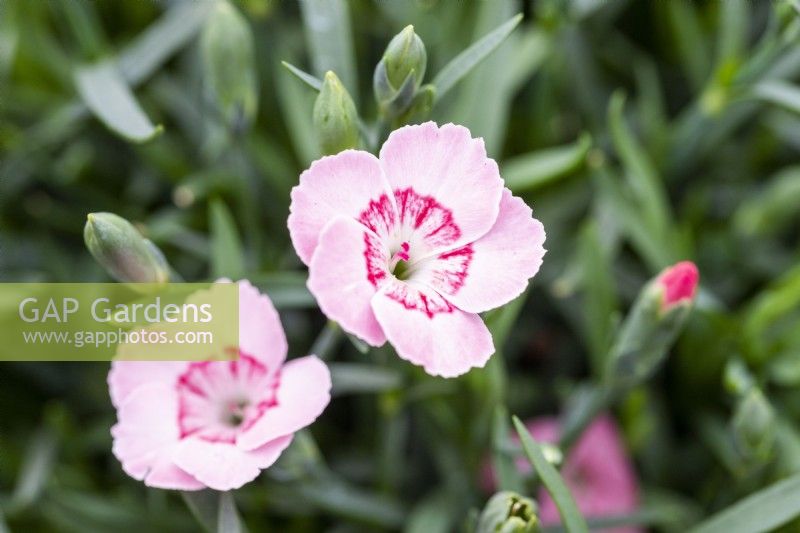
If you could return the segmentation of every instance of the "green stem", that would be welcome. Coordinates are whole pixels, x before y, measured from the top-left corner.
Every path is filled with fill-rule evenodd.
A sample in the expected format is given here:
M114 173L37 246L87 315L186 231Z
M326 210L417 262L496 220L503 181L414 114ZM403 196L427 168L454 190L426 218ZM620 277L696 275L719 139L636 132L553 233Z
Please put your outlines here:
M217 515L216 510L217 495L216 491L209 489L198 491L182 491L181 494L186 505L195 519L205 532L212 533L216 532L216 519Z
M238 513L232 491L219 492L209 489L198 491L182 491L184 501L194 517L204 530L210 533L244 533L245 529Z

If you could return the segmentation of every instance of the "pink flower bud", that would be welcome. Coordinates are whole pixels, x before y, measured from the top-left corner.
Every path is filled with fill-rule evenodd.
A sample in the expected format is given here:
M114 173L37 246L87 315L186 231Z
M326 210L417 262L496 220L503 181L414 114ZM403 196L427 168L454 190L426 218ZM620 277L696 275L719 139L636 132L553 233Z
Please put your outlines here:
M696 294L699 278L699 273L695 264L690 261L682 261L664 270L659 276L658 281L664 288L664 295L663 308L670 308L683 301L689 300L693 300Z

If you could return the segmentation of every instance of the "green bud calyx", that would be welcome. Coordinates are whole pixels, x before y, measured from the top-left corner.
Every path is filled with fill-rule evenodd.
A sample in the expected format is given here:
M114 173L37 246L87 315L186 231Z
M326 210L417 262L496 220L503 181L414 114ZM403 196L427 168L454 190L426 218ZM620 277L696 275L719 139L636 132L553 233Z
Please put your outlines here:
M100 213L88 214L84 232L84 238L87 248L99 264L117 281L139 283L166 283L169 279L169 268L163 255L153 243L141 235L127 220L112 213Z
M209 91L227 125L236 132L244 129L253 119L257 110L258 96L254 57L254 46L251 31L245 18L226 0L216 1L213 12L209 17L202 32L201 45L203 66L207 81Z
M745 459L761 461L766 461L772 453L776 436L775 429L775 413L769 402L760 389L754 387L739 399L732 422L735 447Z
M618 391L629 390L652 376L665 359L670 348L685 324L694 300L694 285L691 289L691 297L677 298L668 305L664 305L671 288L665 287L664 272L644 286L619 331L612 347L606 374L607 385L612 389Z
M353 100L334 72L328 71L325 75L323 83L314 105L313 114L313 121L321 149L324 154L334 154L346 149L358 147L359 141L358 116Z
M490 498L481 514L475 532L480 533L500 532L509 533L534 533L540 531L540 522L536 514L537 506L535 501L510 491L501 491Z
M399 89L405 83L407 76L412 75L415 90L421 85L426 70L427 58L425 46L420 37L415 33L412 25L408 25L398 34L389 43L383 57L389 82L395 89Z
M412 104L420 89L425 74L427 63L427 56L424 44L420 38L414 31L413 26L409 25L391 40L381 60L376 67L373 77L373 88L381 113L390 117L397 117L406 112Z

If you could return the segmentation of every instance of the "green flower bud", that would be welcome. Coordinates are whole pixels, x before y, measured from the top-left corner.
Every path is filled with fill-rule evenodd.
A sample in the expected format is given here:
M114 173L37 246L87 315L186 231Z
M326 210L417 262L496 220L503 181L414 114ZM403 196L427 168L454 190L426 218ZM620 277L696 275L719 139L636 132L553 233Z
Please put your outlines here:
M432 110L436 94L436 88L432 85L426 84L418 90L407 110L396 119L394 124L395 128L408 124L412 124L424 122L429 116Z
M734 442L738 451L747 459L752 459L758 461L765 461L770 458L776 438L775 429L775 417L773 409L769 402L760 389L753 387L739 401L732 422Z
M480 516L475 533L535 533L540 531L540 522L536 514L537 510L537 505L535 501L510 491L501 491L491 497Z
M257 110L258 91L255 67L253 38L247 20L226 0L218 0L203 29L201 40L202 59L209 90L226 123L235 131L241 131L252 121Z
M414 80L414 88L418 89L421 84L426 70L427 58L425 46L420 37L415 33L412 25L408 25L389 42L383 57L387 77L393 88L400 88L410 74Z
M612 348L606 375L607 384L611 390L628 390L649 378L661 364L674 341L682 329L695 299L698 279L697 271L693 264L682 262L665 270L647 284L641 292L624 322Z
M142 236L127 220L112 213L92 213L87 216L87 222L84 229L84 238L87 248L99 264L116 280L122 282L147 283L166 283L169 279L169 267L161 251L150 241Z
M373 79L373 86L376 99L383 114L394 117L404 112L409 108L423 81L427 62L427 56L424 44L414 31L413 26L409 25L391 40L381 60L376 67Z
M313 121L321 149L324 154L334 154L346 149L358 147L359 141L358 116L353 100L337 76L331 70L325 74L324 82L315 102L313 112Z

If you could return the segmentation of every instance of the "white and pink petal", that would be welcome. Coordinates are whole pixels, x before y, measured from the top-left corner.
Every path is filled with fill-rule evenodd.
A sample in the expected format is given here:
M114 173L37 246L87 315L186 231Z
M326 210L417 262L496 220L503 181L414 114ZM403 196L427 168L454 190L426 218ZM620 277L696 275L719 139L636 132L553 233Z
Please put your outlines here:
M237 437L236 445L243 450L250 451L261 447L273 440L289 435L311 424L324 410L330 401L331 377L327 366L318 357L312 355L288 361L282 369L277 394L277 403L265 411L261 417L249 428Z
M319 244L313 256L309 270L308 288L315 297L320 308L326 316L340 324L344 330L357 336L372 346L381 346L386 339L382 329L375 318L370 303L378 285L391 275L386 268L388 260L387 251L377 235L363 225L351 219L339 217L331 222L322 233Z
M382 326L389 341L394 347L400 357L424 368L427 373L444 377L456 377L476 367L483 367L495 350L490 332L477 314L467 313L457 308L440 295L428 287L412 282L392 281L384 285L373 298L372 306L378 321Z
M205 489L207 486L197 479L186 472L170 461L157 464L148 472L144 479L145 485L150 487L173 490L192 491Z
M161 383L172 386L189 365L189 361L127 361L119 360L111 362L111 367L107 379L112 404L118 408L123 404L128 395L142 385L153 383Z
M526 289L529 280L538 272L545 254L544 244L545 232L541 222L532 217L532 211L522 199L513 196L509 189L504 189L500 210L496 223L486 235L467 246L440 254L423 262L415 273L414 279L425 283L443 295L452 303L464 311L479 313L504 305L518 296Z
M347 150L335 155L324 157L314 162L300 177L299 185L293 188L288 223L291 238L298 256L305 264L309 264L323 228L338 215L358 220L363 214L374 225L393 223L394 211L392 192L383 174L379 161L366 151ZM387 218L388 222L382 222L381 217Z
M440 127L431 121L420 125L406 126L392 132L380 151L380 163L394 192L399 216L407 231L415 228L416 240L424 243L428 249L421 253L426 253L450 249L473 241L489 232L497 217L503 185L496 162L487 156L482 139L473 139L468 129L450 123ZM420 244L411 242L412 249Z
M176 450L175 462L183 470L210 488L221 491L236 489L253 480L260 474L261 470L273 464L293 439L290 435L272 441L253 451L245 451L228 443L212 442L191 438L181 441Z
M247 280L239 281L239 348L242 353L249 355L259 360L266 365L269 372L273 373L278 370L285 360L288 349L286 337L277 311L268 296L263 294Z
M154 382L139 386L129 394L118 408L118 423L110 429L114 439L112 451L122 464L125 471L135 479L146 480L151 475L166 488L186 488L195 485L191 480L172 470L174 449L180 438L177 420L177 400L174 387L161 382Z

